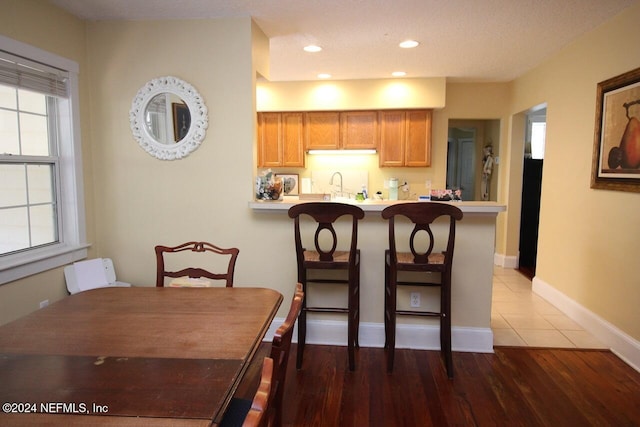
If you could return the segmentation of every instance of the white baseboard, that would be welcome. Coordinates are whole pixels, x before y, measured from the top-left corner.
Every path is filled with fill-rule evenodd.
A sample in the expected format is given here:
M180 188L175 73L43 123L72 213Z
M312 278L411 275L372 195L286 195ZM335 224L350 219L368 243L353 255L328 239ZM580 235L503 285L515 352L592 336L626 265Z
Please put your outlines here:
M512 269L518 268L519 264L519 260L518 256L509 256L502 254L494 253L494 265L500 266L504 268L514 268Z
M640 372L640 342L636 340L607 321L584 307L544 281L534 276L532 283L532 290L552 304L570 318L580 325L587 331L612 350L619 357L636 370Z
M440 350L439 333L439 327L430 325L397 324L396 348L406 348L422 350ZM460 327L452 326L452 351L487 353L493 353L493 331L489 328L482 328ZM307 319L307 344L346 346L347 340L347 325L346 321ZM384 344L384 323L370 323L360 322L359 343L361 347L383 348ZM265 340L270 341L278 327L285 319L275 319L266 335ZM297 342L297 329L294 333L293 341Z

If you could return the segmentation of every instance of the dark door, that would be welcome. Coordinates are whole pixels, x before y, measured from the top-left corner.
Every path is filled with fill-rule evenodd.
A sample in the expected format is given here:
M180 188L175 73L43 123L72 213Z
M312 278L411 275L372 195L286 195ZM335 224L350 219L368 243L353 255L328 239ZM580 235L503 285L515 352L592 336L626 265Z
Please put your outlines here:
M541 185L543 164L543 160L539 159L524 158L524 164L521 221L520 229L519 260L519 270L524 274L531 278L535 275L536 265L538 232L539 220Z

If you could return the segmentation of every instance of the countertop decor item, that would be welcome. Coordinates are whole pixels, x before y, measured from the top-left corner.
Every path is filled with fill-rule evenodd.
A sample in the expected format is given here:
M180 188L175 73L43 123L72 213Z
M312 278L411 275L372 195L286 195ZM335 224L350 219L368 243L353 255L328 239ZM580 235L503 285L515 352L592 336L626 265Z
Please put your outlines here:
M299 174L276 174L275 176L280 178L282 181L284 191L284 195L291 196L299 195Z
M256 199L264 201L281 201L283 198L283 192L284 186L282 181L282 177L275 175L271 170L267 170L263 175L256 178Z

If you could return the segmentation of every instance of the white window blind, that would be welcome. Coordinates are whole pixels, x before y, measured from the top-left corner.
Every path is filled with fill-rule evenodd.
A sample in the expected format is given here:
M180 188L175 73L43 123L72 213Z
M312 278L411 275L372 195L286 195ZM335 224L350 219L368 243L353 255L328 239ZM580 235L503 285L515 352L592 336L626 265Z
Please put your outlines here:
M64 98L68 97L68 73L46 65L41 64L0 51L0 83L45 94Z

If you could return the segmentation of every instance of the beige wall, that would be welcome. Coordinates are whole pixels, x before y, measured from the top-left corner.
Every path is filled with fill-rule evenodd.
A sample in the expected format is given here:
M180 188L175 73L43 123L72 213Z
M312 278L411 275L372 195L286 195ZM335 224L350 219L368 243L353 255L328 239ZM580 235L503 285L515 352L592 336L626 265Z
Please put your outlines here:
M310 81L290 82L273 82L261 81L258 85L257 111L302 111L325 110L351 110L393 108L441 108L445 105L446 85L446 78L418 78L414 79L385 79L351 80Z
M548 103L546 146L543 175L537 273L539 278L634 338L640 341L640 317L638 306L640 299L640 194L590 189L590 180L594 131L596 88L599 82L631 70L640 66L640 49L638 45L638 23L640 19L640 5L636 5L610 21L568 46L548 61L514 82L512 113L517 113L543 102Z
M444 162L443 179L446 179L446 145L449 120L460 119L470 120L474 119L494 119L500 121L499 142L494 141L501 160L501 164L492 178L496 185L497 201L503 204L507 204L507 211L499 214L497 219L496 242L496 252L500 254L511 255L517 254L507 252L507 241L509 237L505 231L509 220L513 215L512 205L508 201L507 195L509 167L508 160L512 154L508 142L510 91L510 85L506 83L447 83L447 92L446 107L434 116L434 145L443 146L438 149L444 157L441 161ZM519 223L519 206L518 208L518 225Z
M252 51L252 42L261 37L249 18L159 22L100 22L90 24L88 33L89 59L92 72L91 107L94 120L96 203L96 221L100 224L97 241L100 255L113 258L119 279L138 285L153 285L155 281L155 244L173 245L191 240L205 240L221 246L236 246L241 249L236 270L236 283L255 284L282 289L285 294L291 293L279 277L265 273L273 270L273 248L280 234L259 227L252 219L247 204L252 196L255 152L255 76L259 70L252 66L252 58L264 57L263 53ZM149 79L169 74L184 79L197 89L208 108L209 122L206 138L198 149L182 160L162 161L151 156L138 146L131 134L128 113L134 95Z
M253 212L246 205L252 194L255 159L255 73L269 74L264 62L267 43L248 19L147 22L89 23L85 24L39 0L0 0L0 33L80 62L84 170L89 241L94 244L91 255L113 258L119 279L140 285L153 285L155 273L154 244L171 244L193 239L209 240L221 245L237 245L241 250L236 272L237 283L262 285L280 290L290 299L295 279L294 261L277 256L280 252L292 253L291 225L285 217L271 219L266 230ZM498 201L509 204L507 212L498 216L497 252L512 252L514 234L508 224L519 221L519 197L516 183L522 155L514 141L519 126L517 114L541 103L548 102L547 150L543 186L538 276L636 339L640 339L638 268L640 195L589 189L596 83L639 66L640 54L636 44L640 7L636 7L582 38L528 74L511 83L447 83L445 107L434 114L434 163L430 172L435 185L443 185L448 119L501 119L500 156L512 162L500 164ZM133 96L147 80L164 75L176 75L197 87L209 109L209 131L201 147L181 161L161 161L153 158L136 145L129 128L128 113ZM59 269L0 287L1 323L29 312L45 297L58 298L64 293L63 272ZM252 65L253 57L263 68Z
M56 54L79 63L80 110L84 183L86 206L87 236L89 243L95 240L95 224L92 213L93 200L90 129L88 85L89 78L86 61L86 48L85 23L43 1L35 0L0 0L0 34L13 39ZM0 286L0 324L13 320L39 308L39 302L46 300L53 302L67 295L62 267ZM90 256L95 256L95 248L90 248Z

